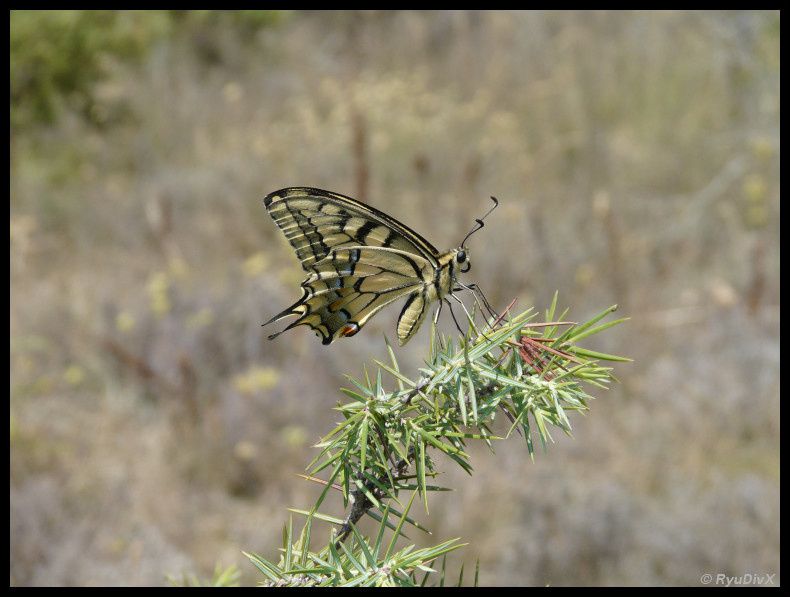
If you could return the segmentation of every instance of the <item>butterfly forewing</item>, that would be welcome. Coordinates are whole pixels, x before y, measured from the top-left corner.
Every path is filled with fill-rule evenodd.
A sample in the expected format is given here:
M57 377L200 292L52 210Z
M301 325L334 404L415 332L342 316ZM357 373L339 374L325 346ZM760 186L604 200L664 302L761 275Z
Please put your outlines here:
M398 338L403 345L418 329L432 300L450 290L450 278L440 260L447 261L428 241L390 216L343 195L309 187L292 187L272 193L264 199L265 206L294 249L308 275L302 284L303 294L301 299L271 319L269 323L290 315L298 316L284 331L299 325L308 325L329 345L337 336L353 336L379 310L394 301L408 297L398 321Z
M295 250L305 270L327 256L332 248L352 244L387 247L417 254L437 265L438 250L416 233L384 213L343 195L319 189L304 187L293 187L272 193L263 200L272 218Z

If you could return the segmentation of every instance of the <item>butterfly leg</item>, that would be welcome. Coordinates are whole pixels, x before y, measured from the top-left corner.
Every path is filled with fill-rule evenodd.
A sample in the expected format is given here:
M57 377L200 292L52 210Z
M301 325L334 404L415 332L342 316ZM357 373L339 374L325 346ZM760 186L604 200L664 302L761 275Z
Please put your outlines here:
M433 322L435 327L438 323L438 322L442 309L443 305L443 301L439 301L438 306L436 310Z
M485 338L490 341L491 340L484 332L477 329L474 322L474 318L470 314L465 305L460 299L453 294L448 295L462 305L462 307L468 318L469 323L473 330L481 335Z
M471 325L474 325L474 319L467 309L465 305L462 300L453 294L452 293L448 296L453 299L459 303L466 314L469 321Z
M468 285L458 282L458 283L461 288L472 292L482 311L484 307L491 317L493 317L496 322L501 316L495 311L485 296L481 288L477 284L473 283ZM482 305L478 300L478 296L482 303Z
M500 314L493 308L485 295L479 285L475 284L470 284L469 288L474 290L478 294L482 301L485 307L488 312L495 320L500 318Z
M445 298L444 301L448 304L452 318L458 330L461 334L465 334L461 327L455 315L452 305L452 303L450 303L449 299Z

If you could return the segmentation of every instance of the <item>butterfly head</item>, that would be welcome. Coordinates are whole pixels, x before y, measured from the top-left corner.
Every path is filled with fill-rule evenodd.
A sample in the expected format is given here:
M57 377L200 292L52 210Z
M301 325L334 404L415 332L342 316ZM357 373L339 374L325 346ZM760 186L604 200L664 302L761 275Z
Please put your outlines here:
M468 248L462 246L454 250L453 260L460 271L464 273L468 272L471 268L470 252Z

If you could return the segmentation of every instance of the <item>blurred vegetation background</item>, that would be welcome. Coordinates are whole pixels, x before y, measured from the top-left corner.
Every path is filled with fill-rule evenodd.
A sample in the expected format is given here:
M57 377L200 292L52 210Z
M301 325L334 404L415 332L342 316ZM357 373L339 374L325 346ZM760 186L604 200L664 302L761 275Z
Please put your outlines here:
M531 463L522 441L499 443L496 455L475 451L472 479L449 465L442 483L458 490L433 499L425 544L458 536L471 543L452 564L480 562L482 585L697 584L701 573L779 573L779 12L199 12L13 11L10 18L11 136L11 585L164 584L166 574L210 577L216 564L239 566L243 585L261 580L240 550L274 557L288 508L310 505L320 489L296 476L316 453L311 445L331 427L344 374L360 374L363 363L386 354L382 334L393 337L398 308L383 311L356 337L324 347L303 327L270 343L260 324L299 296L300 266L261 205L263 195L287 185L313 185L356 196L402 220L443 248L454 247L496 194L502 205L471 242L474 279L499 309L516 297L520 307L546 308L555 290L577 320L615 302L632 321L605 334L591 348L633 357L616 371L622 382L595 402L588 417L574 419L575 438L561 438ZM416 369L427 349L428 325L398 355L404 369Z

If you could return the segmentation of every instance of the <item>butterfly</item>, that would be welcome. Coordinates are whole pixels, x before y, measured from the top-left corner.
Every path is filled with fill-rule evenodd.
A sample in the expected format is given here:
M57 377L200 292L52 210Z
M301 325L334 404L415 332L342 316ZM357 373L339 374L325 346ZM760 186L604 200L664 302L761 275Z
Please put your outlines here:
M464 245L471 234L484 226L481 218L457 248L442 253L423 237L391 216L352 198L330 191L307 187L288 187L269 194L263 199L266 209L295 251L307 276L301 284L303 295L299 300L270 319L264 326L289 316L298 317L284 329L269 336L272 340L283 332L300 325L308 325L326 346L339 337L349 337L357 334L371 317L388 305L402 298L406 299L397 322L398 343L403 346L418 330L432 304L450 295L456 287L458 273L470 271L470 252ZM499 202L492 197L495 204L483 218L493 211Z

